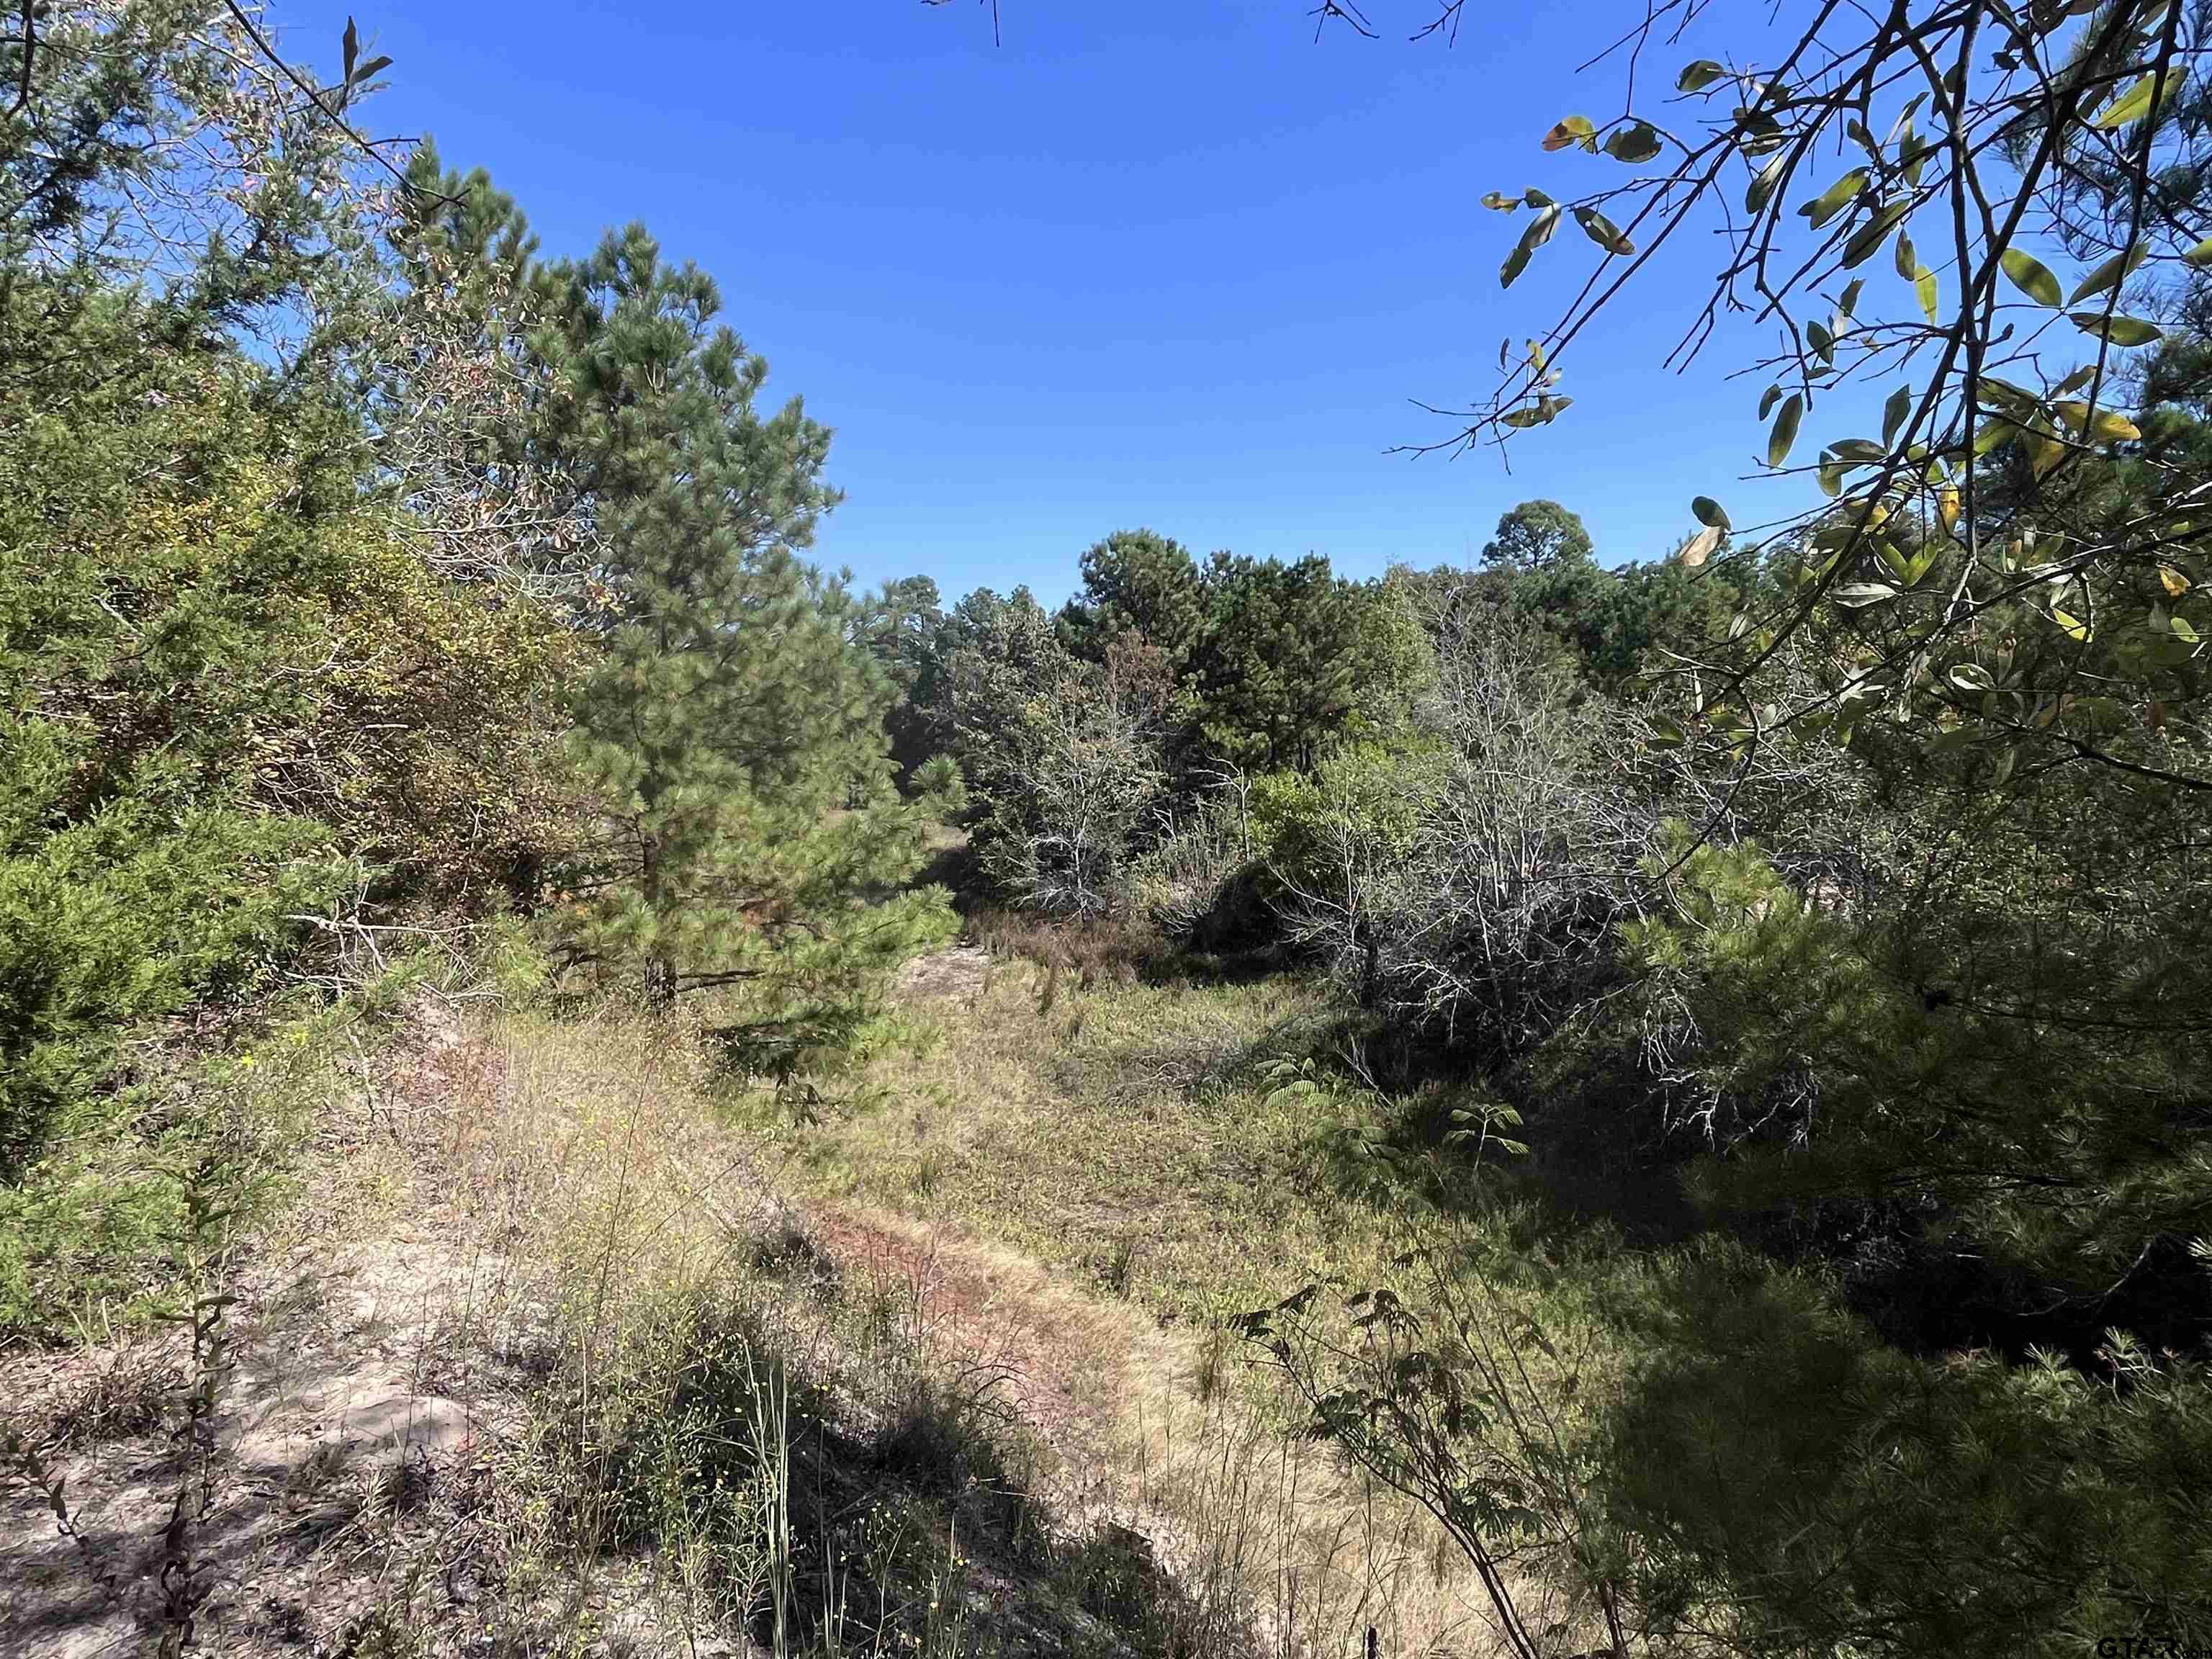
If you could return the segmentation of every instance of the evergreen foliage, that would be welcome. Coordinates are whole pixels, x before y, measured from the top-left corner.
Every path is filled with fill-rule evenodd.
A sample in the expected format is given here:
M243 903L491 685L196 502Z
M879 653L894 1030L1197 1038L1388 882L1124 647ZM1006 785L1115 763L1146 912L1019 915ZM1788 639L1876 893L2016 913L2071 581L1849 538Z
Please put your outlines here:
M609 236L589 259L549 265L536 279L551 296L548 325L532 342L550 386L542 434L587 501L607 595L597 629L602 654L576 706L579 763L609 799L611 831L570 884L578 895L567 925L570 959L592 965L641 964L648 997L663 1002L686 990L744 984L757 994L739 1024L752 1036L817 1047L848 1033L864 992L902 956L943 932L945 911L933 895L890 891L919 867L926 847L923 814L897 798L884 750L883 678L851 638L853 599L799 557L836 494L821 480L830 436L795 401L765 416L755 408L767 365L716 320L720 296L702 271L667 264L641 226Z

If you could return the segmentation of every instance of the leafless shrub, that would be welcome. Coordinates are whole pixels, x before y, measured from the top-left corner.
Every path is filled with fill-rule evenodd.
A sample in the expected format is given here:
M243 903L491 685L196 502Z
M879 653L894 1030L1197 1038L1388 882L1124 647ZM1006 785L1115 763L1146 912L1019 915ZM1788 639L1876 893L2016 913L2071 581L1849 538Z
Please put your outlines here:
M1470 1021L1509 1048L1552 1027L1586 989L1590 966L1621 919L1642 902L1638 872L1664 806L1650 791L1622 784L1633 765L1633 732L1589 719L1533 637L1463 609L1437 619L1437 682L1417 713L1427 747L1382 783L1379 804L1374 779L1324 775L1317 855L1276 871L1290 895L1286 916L1295 938L1320 951L1358 986L1364 999L1402 1018L1455 1031Z
M1854 903L1881 866L1855 805L1865 790L1850 758L1832 741L1798 735L1748 746L1692 721L1686 730L1651 704L1603 699L1572 681L1534 632L1502 617L1472 591L1443 590L1419 597L1437 668L1435 684L1415 713L1420 740L1409 756L1323 769L1319 810L1295 859L1275 862L1291 936L1327 959L1371 1007L1509 1054L1521 1052L1588 1007L1613 984L1621 925L1673 902L1668 881L1683 845L1755 841L1787 883L1810 902ZM1692 1038L1671 1027L1654 1034L1655 1060Z
M1137 877L1137 901L1146 915L1170 934L1186 937L1215 910L1236 879L1252 866L1255 852L1250 810L1252 778L1240 768L1224 765L1200 774L1194 797L1170 799L1156 814L1153 847L1141 862Z
M1054 688L1033 709L1024 753L1014 769L1013 787L1028 807L1028 833L992 849L994 874L1025 904L1048 913L1085 916L1125 914L1130 908L1137 838L1165 783L1157 738L1138 709L1109 688L1072 678Z

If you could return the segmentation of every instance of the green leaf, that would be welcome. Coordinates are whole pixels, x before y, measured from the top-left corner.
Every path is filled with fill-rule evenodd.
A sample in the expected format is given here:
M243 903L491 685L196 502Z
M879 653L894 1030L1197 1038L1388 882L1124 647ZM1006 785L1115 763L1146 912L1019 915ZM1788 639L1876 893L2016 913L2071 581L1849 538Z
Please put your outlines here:
M1893 230L1909 213L1912 204L1910 197L1899 197L1882 205L1845 244L1842 258L1842 265L1847 270L1864 262L1881 248Z
M1920 182L1926 159L1942 147L1938 140L1932 137L1916 137L1908 132L1899 150L1899 167L1908 185L1917 187Z
M1883 422L1884 446L1893 445L1896 437L1911 410L1912 401L1912 388L1908 385L1899 386L1885 402Z
M1559 219L1560 209L1547 198L1547 204L1537 211L1525 228L1516 248L1501 266L1501 287L1509 287L1526 267L1534 251L1549 240Z
M1780 468L1786 459L1796 437L1803 412L1803 395L1792 393L1783 404L1771 430L1767 451L1767 464L1771 468Z
M2116 314L2109 319L2095 312L2070 313L2069 319L2084 332L2106 339L2113 344L2124 348L2138 347L2154 343L2164 337L2160 329L2147 321Z
M1758 418L1762 421L1765 420L1782 395L1782 389L1778 384L1770 386L1763 394L1758 410Z
M2140 119L2149 112L2157 79L2154 73L2144 76L2121 94L2093 120L2093 125L2100 130L2111 131Z
M1613 132L1602 146L1606 153L1623 163L1634 165L1650 161L1659 155L1662 148L1661 135L1649 123L1639 121Z
M1591 208L1577 208L1575 211L1576 218L1589 239L1612 255L1626 256L1634 253L1634 245L1604 215Z
M2011 411L2022 418L2031 417L2040 406L2040 398L2022 387L1994 374L1985 373L1980 376L1978 382L1983 403L1987 406L2002 408Z
M1723 65L1713 60L1701 59L1693 62L1684 68L1678 78L1677 89L1685 93L1698 91L1723 76L1726 72Z
M1855 316L1856 307L1864 287L1863 278L1855 278L1844 289L1838 306L1838 313L1840 317L1848 319Z
M1787 159L1786 154L1777 154L1753 178L1747 190L1744 206L1747 212L1756 214L1771 200L1783 174Z
M1578 144L1586 149L1592 148L1595 130L1594 124L1584 116L1571 116L1556 124L1547 134L1541 142L1541 148L1547 152L1554 152Z
M1501 424L1522 429L1548 423L1574 401L1570 398L1545 394L1534 404L1513 410L1499 417Z
M1817 321L1811 321L1807 324L1806 333L1808 343L1824 362L1832 363L1833 360L1833 336L1826 326Z
M1481 205L1491 210L1510 213L1517 210L1522 204L1520 198L1503 192L1494 191L1486 194L1481 199Z
M2023 250L2008 247L2001 255L2000 264L2006 276L2020 289L2039 303L2055 308L2063 304L2062 289L2056 277L2044 264Z
M2183 254L2184 261L2193 266L2202 268L2212 264L2212 238L2209 238L2195 245Z
M1780 149L1787 142L1788 133L1773 116L1764 112L1740 106L1735 112L1735 126L1738 146L1746 155L1765 155Z
M1732 527L1729 515L1717 501L1710 496L1699 495L1693 498L1691 510L1701 525L1725 532Z
M1802 205L1798 210L1801 216L1808 217L1815 228L1822 226L1856 199L1866 190L1869 176L1867 168L1860 167L1847 172L1818 198Z
M1925 266L1919 266L1912 276L1917 299L1924 315L1930 325L1936 324L1940 308L1940 293L1936 275Z

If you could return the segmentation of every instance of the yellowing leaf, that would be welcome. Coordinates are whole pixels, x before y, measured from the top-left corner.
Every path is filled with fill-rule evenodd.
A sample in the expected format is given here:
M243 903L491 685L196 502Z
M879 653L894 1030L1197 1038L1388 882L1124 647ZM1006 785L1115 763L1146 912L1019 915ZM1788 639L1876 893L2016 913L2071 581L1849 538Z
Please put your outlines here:
M1592 147L1595 129L1592 122L1582 116L1571 116L1560 121L1549 131L1541 142L1541 148L1547 152L1558 151L1578 143L1588 149Z
M2094 118L2093 125L2100 130L2112 131L2141 118L2149 111L2156 81L2155 74L2144 76L2125 91Z
M1695 569L1703 566L1717 546L1723 532L1718 527L1708 526L1686 541L1676 556L1676 562L1686 568Z
M2136 424L2119 410L2100 408L2093 417L2087 404L2076 400L2066 400L2051 404L2054 412L2071 428L2094 441L2119 441L2140 439L2141 434Z
M2125 349L2153 343L2163 337L2160 329L2147 321L2116 314L2108 319L2101 313L2094 312L2069 313L2069 319L2084 332L2109 340L2113 344Z
M2190 590L2191 585L2188 578L2172 566L2161 564L2159 568L2159 576L2161 586L2170 597L2180 598Z
M2148 241L2139 240L2130 252L2114 254L2101 264L2085 278L2068 300L2068 305L2077 305L2084 299L2117 285L2136 269L2150 252Z
M2069 636L2078 641L2086 642L2091 637L2090 631L2084 623L2065 611L2054 607L2051 613L2053 619Z
M1954 532L1960 517L1961 508L1960 492L1955 486L1947 486L1937 495L1937 508L1939 516L1946 532Z
M1930 325L1936 323L1940 305L1940 295L1936 278L1934 273L1923 265L1916 269L1913 279L1918 301L1924 315Z

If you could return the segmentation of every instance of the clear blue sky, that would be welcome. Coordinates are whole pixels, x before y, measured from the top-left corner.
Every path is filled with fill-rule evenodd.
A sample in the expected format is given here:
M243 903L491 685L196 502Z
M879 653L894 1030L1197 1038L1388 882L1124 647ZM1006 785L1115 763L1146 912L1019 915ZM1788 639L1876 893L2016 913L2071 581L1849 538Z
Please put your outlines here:
M1314 37L1304 0L1005 0L1004 44L971 0L933 9L910 0L750 0L710 4L353 0L364 36L396 61L369 119L379 131L433 134L449 165L483 167L524 204L550 253L586 250L605 226L642 218L672 257L694 258L719 279L732 323L771 363L770 393L797 394L836 433L830 473L849 497L823 526L816 556L868 582L921 571L952 598L980 583L1064 595L1081 549L1117 527L1149 525L1194 547L1291 557L1318 550L1350 574L1475 557L1500 513L1519 499L1552 495L1583 514L1606 561L1656 556L1692 528L1690 495L1718 495L1741 523L1790 505L1808 486L1733 483L1755 467L1757 384L1724 383L1725 351L1677 379L1662 368L1711 263L1702 249L1671 258L1565 364L1574 410L1515 447L1510 476L1493 454L1414 459L1385 449L1446 434L1408 399L1449 404L1488 387L1501 337L1538 332L1595 252L1569 227L1508 295L1495 273L1520 225L1479 206L1485 191L1538 182L1565 196L1605 159L1540 155L1535 141L1563 113L1618 109L1613 76L1571 73L1618 9L1486 7L1453 49L1403 39L1419 0L1371 0L1385 38ZM278 0L286 52L328 72L346 6Z

